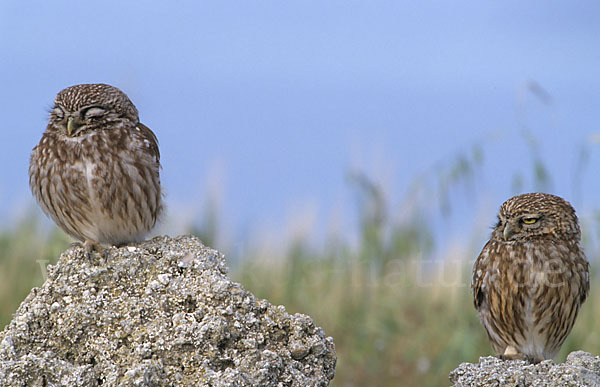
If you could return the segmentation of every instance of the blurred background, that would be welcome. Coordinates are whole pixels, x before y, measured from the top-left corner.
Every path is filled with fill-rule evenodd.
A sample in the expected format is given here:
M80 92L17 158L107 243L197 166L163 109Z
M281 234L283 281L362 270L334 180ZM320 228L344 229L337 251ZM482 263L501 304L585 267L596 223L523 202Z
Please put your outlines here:
M0 2L0 145L0 325L4 326L31 288L42 284L45 265L54 262L71 241L44 217L29 193L27 172L30 152L40 139L56 92L72 84L104 82L122 88L137 106L141 119L160 139L168 215L154 234L192 233L227 255L233 277L256 295L285 306L289 312L309 314L335 341L339 360L333 386L400 385L445 385L448 373L462 362L493 354L472 305L469 286L471 265L487 238L501 202L516 194L540 190L563 196L577 208L584 234L584 245L596 273L600 215L600 181L596 170L600 160L600 26L597 22L600 3L590 1L410 2L376 0L281 1L73 2L61 1ZM599 353L600 341L595 323L600 316L599 284L594 280L591 295L557 361L576 348Z

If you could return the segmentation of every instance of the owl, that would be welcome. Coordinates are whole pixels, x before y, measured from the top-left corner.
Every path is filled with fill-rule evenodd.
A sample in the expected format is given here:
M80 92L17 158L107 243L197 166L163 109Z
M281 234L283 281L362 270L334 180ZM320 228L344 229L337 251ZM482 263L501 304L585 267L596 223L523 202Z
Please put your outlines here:
M534 363L555 357L572 328L580 308L586 299L589 289L589 264L580 245L581 234L575 210L568 202L554 195L542 193L530 193L513 197L501 205L497 222L489 239L474 264L472 286L475 307L495 351L504 359L522 359Z
M154 133L139 121L138 111L127 95L117 88L106 84L82 84L69 87L59 92L55 98L46 129L39 143L32 151L29 170L30 187L42 210L64 231L81 242L88 252L102 249L102 245L122 245L143 240L145 236L155 225L163 209L159 174L160 158L157 139Z

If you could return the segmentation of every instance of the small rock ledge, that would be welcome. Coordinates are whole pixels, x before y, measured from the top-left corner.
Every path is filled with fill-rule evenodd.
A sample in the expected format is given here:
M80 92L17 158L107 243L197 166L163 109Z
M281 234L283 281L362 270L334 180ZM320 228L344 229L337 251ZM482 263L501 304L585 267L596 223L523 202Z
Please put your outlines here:
M299 314L289 315L282 306L273 306L265 300L258 299L228 278L223 255L202 245L198 239L190 236L175 238L159 237L135 246L109 249L106 260L96 255L90 260L81 248L73 247L62 254L58 263L50 267L48 279L41 288L35 288L20 306L12 321L0 335L0 385L73 386L327 386L335 373L336 355L333 340L307 316Z
M550 360L543 361L532 365L524 361L517 360L511 361L503 361L495 357L482 357L478 364L463 363L449 375L452 385L456 387L477 386L594 386L600 386L600 357L581 351L575 351L568 355L565 363L557 364Z

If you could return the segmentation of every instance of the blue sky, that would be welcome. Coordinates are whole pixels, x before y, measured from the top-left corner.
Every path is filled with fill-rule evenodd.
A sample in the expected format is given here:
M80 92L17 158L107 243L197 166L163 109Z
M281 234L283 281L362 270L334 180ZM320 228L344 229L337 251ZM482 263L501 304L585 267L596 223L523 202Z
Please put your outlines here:
M485 155L475 202L462 198L465 209L489 205L493 212L510 195L514 173L531 169L532 153L520 136L524 127L539 139L539 150L554 178L552 190L585 209L598 208L598 145L589 139L600 132L600 43L600 3L591 1L361 1L343 0L221 1L123 1L87 2L63 1L4 1L0 3L0 107L0 145L0 213L7 224L17 209L31 205L27 173L30 150L39 140L55 94L64 87L79 83L107 82L124 90L140 110L140 120L155 131L162 147L162 178L172 216L200 215L209 192L219 192L224 223L234 233L249 233L262 226L280 229L292 218L313 210L316 223L327 223L332 213L352 213L354 201L344 177L348 170L361 169L384 184L393 202L402 202L407 186L418 176L446 163L479 143ZM582 147L590 154L579 193L573 188L573 176ZM547 105L531 92L532 84L541 86L552 98ZM526 176L524 190L533 189Z

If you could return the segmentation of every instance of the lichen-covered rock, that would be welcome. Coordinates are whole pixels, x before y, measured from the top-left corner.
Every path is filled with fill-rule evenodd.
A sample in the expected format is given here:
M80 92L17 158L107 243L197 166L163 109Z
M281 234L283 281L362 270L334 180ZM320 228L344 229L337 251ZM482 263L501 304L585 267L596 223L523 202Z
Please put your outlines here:
M82 248L74 247L63 253L58 263L48 269L49 277L42 287L34 289L19 308L12 321L0 335L0 385L89 386L327 386L334 375L336 356L333 341L307 316L299 314L289 315L282 306L273 306L265 300L258 299L228 278L224 257L216 251L205 247L194 237L187 236L177 238L159 237L136 246L109 249L106 257L95 256L88 258Z
M600 357L581 351L569 353L565 362L557 364L550 360L543 361L537 364L530 364L522 360L503 361L495 357L482 357L478 364L463 363L449 375L450 380L453 386L457 387L476 386L577 386L600 386Z

